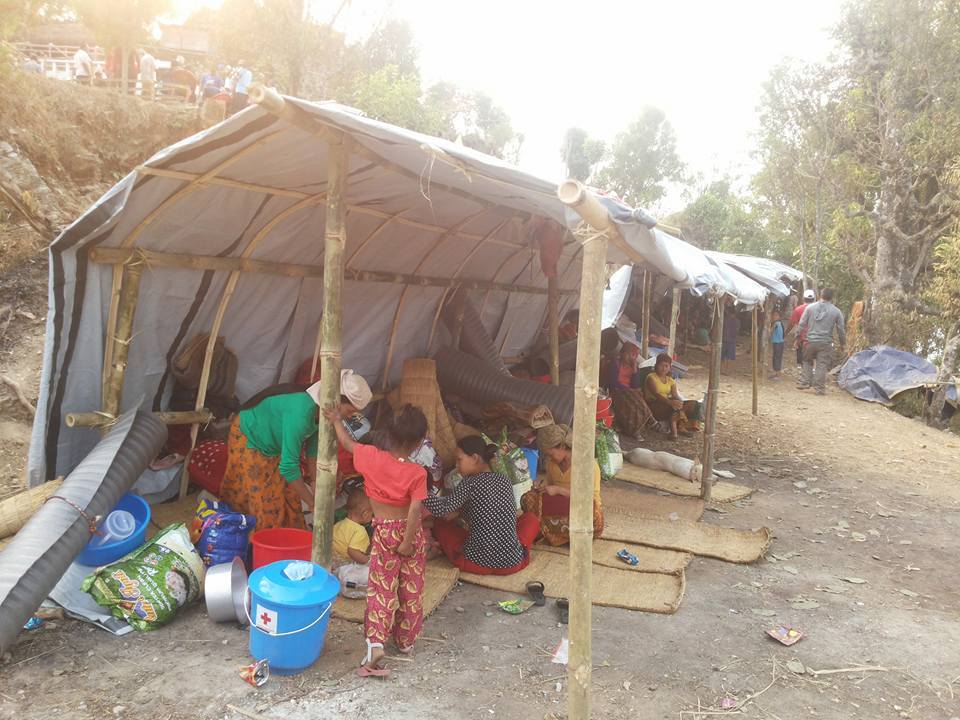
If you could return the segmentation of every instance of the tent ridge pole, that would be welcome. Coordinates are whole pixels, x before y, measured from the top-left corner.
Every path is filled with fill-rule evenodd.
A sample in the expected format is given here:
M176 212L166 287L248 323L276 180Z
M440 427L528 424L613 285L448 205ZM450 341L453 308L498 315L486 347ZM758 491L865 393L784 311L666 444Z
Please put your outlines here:
M109 338L114 349L110 365L105 373L106 379L102 389L101 409L103 413L115 418L119 416L122 402L122 394L133 326L139 294L140 283L144 266L143 260L138 257L131 257L126 264L116 266L122 276L121 288L117 298L116 326L113 337Z

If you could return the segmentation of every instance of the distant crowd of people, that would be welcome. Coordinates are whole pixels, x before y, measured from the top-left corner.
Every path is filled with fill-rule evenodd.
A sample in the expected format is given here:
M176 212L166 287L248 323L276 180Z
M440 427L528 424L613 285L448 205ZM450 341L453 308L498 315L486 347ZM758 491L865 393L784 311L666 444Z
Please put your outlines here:
M206 123L212 124L247 107L249 88L253 81L253 73L241 59L233 65L214 64L199 74L190 69L183 56L174 57L169 68L160 68L157 58L147 49L141 48L127 56L127 82L139 83L139 96L149 101L156 99L159 84L181 95L184 102L197 104ZM94 63L89 44L83 43L75 52L70 63L73 82L82 85L105 85L123 80L123 55L120 49L110 50L102 64ZM44 63L32 52L23 61L22 70L29 74L44 74Z

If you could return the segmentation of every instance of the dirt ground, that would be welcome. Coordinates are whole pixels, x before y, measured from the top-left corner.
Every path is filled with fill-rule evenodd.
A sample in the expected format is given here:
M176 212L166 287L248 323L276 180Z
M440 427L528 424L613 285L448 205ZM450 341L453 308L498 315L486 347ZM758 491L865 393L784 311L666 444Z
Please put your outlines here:
M825 398L796 391L790 378L762 385L759 416L750 416L749 359L744 357L725 379L721 399L718 456L740 481L758 488L749 500L707 511L704 521L743 528L769 526L776 535L766 559L749 567L696 558L687 570L686 594L676 615L666 616L595 607L593 615L594 717L699 719L735 714L759 718L907 718L945 720L960 718L960 572L954 556L960 521L960 440L878 407L856 401L833 387ZM360 626L333 620L321 659L307 672L253 689L238 678L236 668L247 661L247 633L237 627L212 624L197 605L160 631L117 638L73 620L54 621L22 636L0 673L0 718L143 718L162 720L266 718L563 718L567 709L565 667L551 663L550 652L564 635L551 604L514 618L494 610L503 593L461 584L429 619L414 659L391 662L394 672L388 680L359 680L352 672L361 654ZM22 412L2 421L2 479L18 476L25 422ZM36 356L38 325L22 317L14 321L26 348L1 357L2 373L23 372ZM764 634L775 623L799 627L807 636L792 648L781 647ZM703 356L694 353L692 374L681 386L690 395L703 390ZM695 454L699 438L680 441L680 454ZM671 443L655 436L644 444L665 449ZM740 708L720 712L724 701Z

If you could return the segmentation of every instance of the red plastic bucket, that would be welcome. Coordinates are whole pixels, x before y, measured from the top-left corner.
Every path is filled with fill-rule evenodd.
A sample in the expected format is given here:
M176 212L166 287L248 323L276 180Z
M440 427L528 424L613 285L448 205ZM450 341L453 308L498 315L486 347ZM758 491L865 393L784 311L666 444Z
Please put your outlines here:
M290 528L272 528L254 532L251 536L251 542L253 549L253 569L258 568L279 560L303 560L310 561L312 553L312 533L306 530Z

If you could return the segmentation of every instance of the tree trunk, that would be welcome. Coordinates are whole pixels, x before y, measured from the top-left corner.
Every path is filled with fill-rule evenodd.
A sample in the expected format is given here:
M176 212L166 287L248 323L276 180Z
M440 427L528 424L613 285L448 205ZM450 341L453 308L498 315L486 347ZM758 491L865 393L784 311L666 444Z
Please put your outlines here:
M822 176L817 177L816 190L815 213L815 232L816 246L813 273L813 279L814 289L819 295L820 285L820 263L823 245L822 230L822 187L823 181Z
M800 218L800 237L801 267L801 271L803 275L802 282L804 292L809 288L808 281L807 246L806 248L805 219L802 212Z
M960 358L960 321L957 321L948 333L944 348L944 352L937 378L938 385L933 393L932 399L926 410L926 424L936 427L942 427L941 417L946 398L948 386L957 371Z

